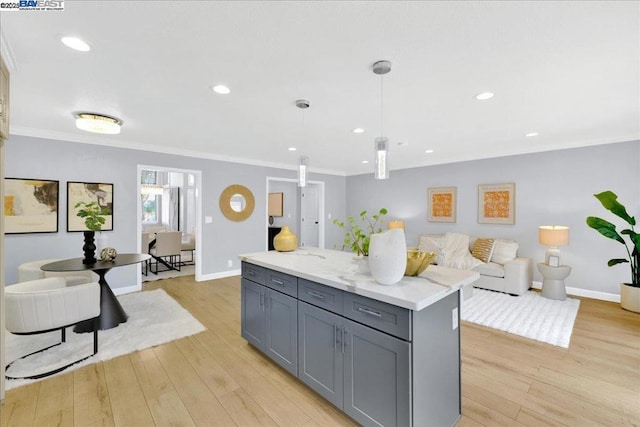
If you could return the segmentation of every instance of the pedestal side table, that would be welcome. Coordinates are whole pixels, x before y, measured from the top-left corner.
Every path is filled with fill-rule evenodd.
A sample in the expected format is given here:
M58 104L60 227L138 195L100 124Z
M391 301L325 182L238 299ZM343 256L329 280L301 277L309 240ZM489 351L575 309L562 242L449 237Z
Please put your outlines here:
M543 297L555 300L566 300L566 290L564 280L571 273L571 266L563 265L556 267L550 266L544 263L538 263L537 268L543 277L542 290L542 295Z

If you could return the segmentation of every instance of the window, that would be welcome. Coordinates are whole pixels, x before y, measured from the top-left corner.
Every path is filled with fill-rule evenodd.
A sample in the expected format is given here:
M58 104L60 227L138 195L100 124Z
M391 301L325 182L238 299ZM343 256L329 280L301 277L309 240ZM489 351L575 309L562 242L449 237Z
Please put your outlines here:
M160 213L161 188L158 184L158 172L150 170L141 170L141 190L142 220L142 224L158 224L161 222Z

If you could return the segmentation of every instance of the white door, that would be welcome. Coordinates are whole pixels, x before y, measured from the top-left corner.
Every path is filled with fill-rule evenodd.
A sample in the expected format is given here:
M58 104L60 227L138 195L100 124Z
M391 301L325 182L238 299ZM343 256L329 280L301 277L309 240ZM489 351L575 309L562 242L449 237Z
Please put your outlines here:
M301 189L301 211L300 246L317 247L319 246L319 195L318 186L314 184L308 184L307 186Z

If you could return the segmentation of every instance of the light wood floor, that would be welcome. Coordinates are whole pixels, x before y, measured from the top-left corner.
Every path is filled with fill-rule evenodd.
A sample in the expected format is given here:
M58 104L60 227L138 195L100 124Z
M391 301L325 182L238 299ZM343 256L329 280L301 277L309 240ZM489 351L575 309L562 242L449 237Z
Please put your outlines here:
M214 425L347 426L355 424L319 396L257 352L240 337L239 300L239 277L198 283L190 276L145 284L146 289L164 288L209 329L197 335L93 365L59 376L8 391L1 409L0 423L3 427L40 425L71 426L113 425L120 426L173 425ZM462 348L463 416L458 426L566 425L571 426L604 425L640 425L640 315L621 310L618 304L582 299L569 349L562 349L468 323L462 323Z

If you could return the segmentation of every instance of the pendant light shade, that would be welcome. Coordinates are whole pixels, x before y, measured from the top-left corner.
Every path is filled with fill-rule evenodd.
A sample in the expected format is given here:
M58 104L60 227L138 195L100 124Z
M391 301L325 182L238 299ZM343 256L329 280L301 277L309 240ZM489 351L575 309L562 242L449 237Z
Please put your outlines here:
M387 165L388 147L388 139L384 137L377 137L374 143L375 145L375 166L374 175L375 179L389 179L389 170Z
M298 171L298 187L306 187L307 183L307 171L308 163L309 159L308 156L300 156L299 160Z
M372 68L375 75L380 75L380 94L381 98L380 105L380 115L381 129L380 136L376 138L374 142L375 156L375 160L374 179L389 179L389 173L388 158L389 144L388 139L384 135L384 99L383 76L391 71L391 61L382 60L374 63Z
M298 187L307 187L307 172L309 160L308 156L304 155L299 157L298 168ZM304 110L310 107L310 102L304 99L300 99L295 102L296 107L302 110L303 114L303 129L304 127Z

